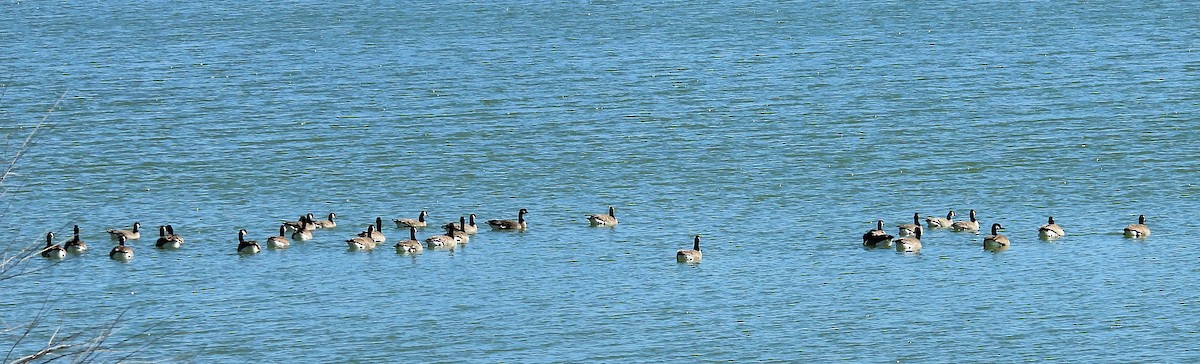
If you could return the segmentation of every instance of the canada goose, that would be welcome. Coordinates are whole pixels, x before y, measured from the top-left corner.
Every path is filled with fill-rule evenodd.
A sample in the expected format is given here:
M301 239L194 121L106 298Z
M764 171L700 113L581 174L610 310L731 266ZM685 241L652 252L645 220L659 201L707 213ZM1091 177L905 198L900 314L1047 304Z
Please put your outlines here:
M244 229L240 229L238 235L239 244L237 250L239 254L256 254L260 252L261 248L257 241L253 240L245 240L245 236L248 232Z
M979 231L979 223L976 218L975 210L969 210L969 221L959 221L952 223L951 228L952 231Z
M373 241L377 243L381 243L386 241L386 237L382 232L382 221L381 217L377 217L375 224L370 228L367 231L361 232L356 236L363 237L367 237L373 239Z
M1038 234L1039 232L1039 238L1045 240L1050 240L1060 238L1066 235L1062 227L1056 224L1052 216L1048 217L1048 223L1039 227Z
M116 260L126 261L131 260L134 256L134 252L132 247L125 245L127 238L123 235L118 235L118 245L113 247L109 254L110 258Z
M898 252L907 252L912 253L920 251L921 247L922 227L917 227L914 232L914 237L903 237L894 240L895 248Z
M488 220L487 222L493 229L504 230L522 230L526 229L528 225L523 216L529 212L524 207L518 211L518 220L504 220L498 219Z
M991 234L984 237L983 242L985 248L994 248L1008 246L1010 245L1009 239L1005 236L997 232L1004 229L1000 223L993 223L991 227Z
M171 224L167 224L166 227L166 235L168 239L172 239L177 240L181 245L184 241L183 237L175 233Z
M911 236L915 236L915 228L920 226L920 218L919 213L914 213L913 218L913 224L905 224L899 225L899 229L898 234L902 237Z
M78 225L74 225L73 232L74 230L73 237L64 243L65 248L72 253L79 254L87 250L88 248L87 244L81 240L79 233L80 230Z
M1146 238L1150 234L1150 230L1145 224L1145 215L1139 215L1138 222L1137 224L1130 224L1124 228L1123 232L1126 238L1135 238L1142 239Z
M168 234L167 226L163 225L159 227L159 232L160 236L156 241L155 246L160 249L179 249L182 243L182 239L172 234Z
M106 230L110 235L111 238L115 240L120 236L126 237L126 240L136 240L140 238L140 223L136 221L133 225L131 230L115 229L108 229Z
M955 212L951 209L947 214L945 218L935 217L925 217L926 225L930 228L949 228L953 223L952 219L956 216Z
M268 249L284 249L290 247L290 242L285 235L286 231L286 225L281 224L279 230L279 236L273 236L266 238ZM311 232L309 235L311 236Z
M891 242L894 238L894 236L886 233L883 229L883 220L878 220L877 223L876 228L869 231L863 235L863 246L874 248L875 247L882 243L885 247L890 245Z
M335 221L336 215L334 212L330 212L325 220L317 220L313 222L316 228L333 228L337 226Z
M460 222L457 226L453 224L449 224L449 225L445 227L448 235L456 239L460 243L464 244L469 242L471 235L457 227L466 225L465 217L460 217Z
M699 263L702 259L702 252L700 246L700 235L695 235L693 248L689 250L684 249L678 250L676 256L677 262L684 263Z
M319 227L315 223L313 214L310 213L305 215L300 216L298 220L294 221L286 221L282 222L287 226L289 230L298 231L307 230L311 231Z
M470 214L469 217L468 224L464 226L461 221L457 223L448 223L447 226L452 226L457 229L465 232L471 235L477 234L478 230L475 219L476 219L476 214Z
M298 225L294 227L294 231L292 235L292 239L299 241L305 241L313 239L313 230L309 221L305 219L301 219ZM290 226L285 222L283 225L286 226Z
M402 228L413 227L422 228L427 226L426 219L428 214L426 210L422 210L419 214L417 219L401 218L393 219L393 222L396 224L397 228Z
M348 249L356 251L359 250L373 250L378 243L371 236L375 231L375 225L368 225L367 231L345 241L348 245Z
M425 239L425 243L429 245L429 247L434 248L451 248L455 247L458 243L459 239L454 238L452 235L452 228L448 228L446 235L434 235L429 237Z
M416 238L416 227L409 227L410 235L410 239L398 242L395 246L397 253L408 253L410 254L422 252L423 248L422 244Z
M66 251L61 245L53 244L54 235L53 232L48 232L46 235L46 241L45 248L41 252L41 256L46 258L57 259L63 259L66 255Z
M591 226L614 226L618 224L618 220L615 216L615 211L614 207L610 206L607 214L596 214L586 215L586 217L589 221Z

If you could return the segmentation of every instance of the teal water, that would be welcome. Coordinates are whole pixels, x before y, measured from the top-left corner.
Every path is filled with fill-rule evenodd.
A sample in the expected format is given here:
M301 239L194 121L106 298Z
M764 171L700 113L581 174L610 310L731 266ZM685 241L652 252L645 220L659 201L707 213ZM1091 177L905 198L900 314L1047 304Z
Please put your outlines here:
M553 3L197 3L91 4L27 2L0 4L0 124L7 159L34 125L46 120L3 188L3 250L14 253L53 229L63 238L78 223L94 250L56 263L36 258L37 273L0 282L0 318L5 328L20 326L45 306L50 318L34 337L104 324L124 312L115 337L128 340L103 358L155 362L659 362L663 361L918 362L1197 362L1198 253L1191 249L1200 135L1200 6L1188 2L1108 3L869 2L727 3L574 1ZM483 230L461 249L401 257L388 248L353 254L341 243L376 218L414 217L424 208L438 224L475 212L482 220L514 217L519 208L529 208L530 229L522 234ZM893 232L913 214L942 215L976 209L983 223L1002 222L1015 246L999 254L982 250L980 235L928 230L920 255L862 249L860 235L882 218ZM243 257L234 253L238 228L263 242L283 219L337 211L340 226L290 248ZM187 239L181 251L156 251L150 238L133 242L137 257L127 264L108 260L106 228L123 228L137 221L151 228L170 223ZM706 258L698 265L677 264L672 256L701 234ZM584 217L612 205L622 223L613 229L588 227ZM1068 230L1066 239L1037 241L1036 229L1050 214ZM1145 241L1123 239L1119 231L1144 213L1153 232ZM388 246L406 235L387 221ZM14 342L19 330L0 333L0 343ZM46 340L18 344L18 353Z

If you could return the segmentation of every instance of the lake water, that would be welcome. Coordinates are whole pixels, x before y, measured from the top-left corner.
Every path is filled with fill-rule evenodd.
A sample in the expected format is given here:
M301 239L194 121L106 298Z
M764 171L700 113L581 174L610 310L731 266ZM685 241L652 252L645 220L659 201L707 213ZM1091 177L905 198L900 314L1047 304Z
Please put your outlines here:
M62 241L78 223L92 251L57 262L36 258L27 267L44 269L0 283L0 317L5 328L20 327L41 311L48 318L24 341L14 344L22 329L0 333L0 349L27 354L56 330L90 332L123 314L103 361L170 362L946 362L1199 362L1200 254L1193 246L1200 166L1200 5L1189 2L701 2L663 1L271 3L151 2L136 5L37 1L0 4L0 129L9 161L34 126L45 120L4 185L2 247L10 255L55 230ZM892 233L915 212L941 217L950 209L1004 225L1014 246L1000 254L982 250L982 235L929 229L920 255L862 249L860 236L882 218ZM389 246L407 236L389 221L427 210L438 225L474 212L482 219L511 218L526 207L531 228L522 233L482 230L460 249L399 256ZM339 226L286 250L241 257L235 253L239 228L261 242L275 233L281 220L337 212ZM109 260L107 228L125 228L137 220L149 236L131 243L137 256L127 264ZM343 241L382 216L389 243L372 253L347 252ZM178 252L153 249L154 230L169 223L187 240ZM673 255L701 235L704 262L678 265ZM1120 231L1145 213L1153 235L1143 241L1122 238ZM1068 236L1053 242L1037 240L1037 228L1052 214ZM616 207L617 228L591 228L583 216Z

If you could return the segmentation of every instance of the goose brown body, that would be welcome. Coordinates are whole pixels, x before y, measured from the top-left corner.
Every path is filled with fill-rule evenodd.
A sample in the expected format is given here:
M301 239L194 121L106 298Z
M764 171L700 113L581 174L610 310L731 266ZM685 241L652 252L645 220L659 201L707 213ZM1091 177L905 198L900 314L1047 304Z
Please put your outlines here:
M179 249L183 241L181 237L168 232L168 225L163 225L159 227L159 237L155 243L156 248L163 249Z
M281 224L279 230L279 234L276 236L271 236L266 239L268 249L284 249L290 247L290 241L285 235L287 230L286 225Z
M883 229L884 220L878 220L875 229L871 229L863 235L863 246L874 248L881 244L884 246L890 246L891 241L894 239L894 236L886 233Z
M401 218L393 219L393 222L396 224L397 228L404 228L411 227L422 228L427 226L427 222L426 219L428 215L427 211L423 210L419 212L417 219L405 218Z
M700 235L694 236L693 248L689 250L678 250L676 254L677 262L684 263L697 263L702 260L703 256L700 246Z
M476 214L470 214L468 221L465 225L460 217L460 222L456 223L449 223L445 226L451 226L468 234L473 235L477 234L478 230L476 223Z
M925 219L927 227L932 228L949 228L953 223L952 219L956 216L954 211L950 210L947 214L945 218L937 217L926 217Z
M1060 238L1065 236L1065 231L1062 227L1055 223L1053 216L1049 216L1047 224L1040 226L1038 230L1039 238L1045 240L1050 240Z
M256 240L246 240L245 237L247 235L247 231L244 229L240 229L238 236L239 244L237 249L238 253L243 254L256 254L261 251L261 247Z
M518 216L517 220L510 220L498 219L488 220L487 223L491 228L499 230L525 230L528 226L528 224L524 217L528 212L524 207L518 211Z
M609 206L607 214L591 214L586 216L591 226L614 226L618 224L618 220L615 216L615 207Z
M398 242L395 246L397 253L404 253L413 254L423 252L423 246L420 241L417 240L416 235L416 227L409 227L410 236L409 239Z
M122 235L117 237L118 241L118 245L113 247L110 251L109 255L111 259L118 260L126 261L131 260L134 256L134 251L132 247L125 245L127 241L126 237Z
M123 229L110 229L106 230L110 235L111 239L117 240L119 236L123 236L127 240L136 240L140 238L140 222L136 222L132 225L132 229L127 230Z
M331 212L327 215L327 219L312 221L316 228L320 228L325 229L333 228L337 226L335 219L336 219L336 213Z
M896 239L893 242L895 249L899 252L915 253L920 251L922 247L921 240L923 228L919 227L915 231L913 237L904 237Z
M991 234L984 237L983 242L985 248L1005 247L1010 246L1010 241L1006 236L999 234L999 231L1004 229L1000 223L993 223L991 226Z
M1145 215L1139 215L1138 223L1134 224L1130 224L1126 226L1123 230L1123 235L1128 238L1144 239L1150 234L1150 230L1146 224L1145 226Z
M66 250L60 245L53 243L54 236L53 232L47 232L45 240L45 245L40 254L42 257L54 259L63 259L66 255Z
M976 218L976 214L975 210L970 210L969 215L969 220L965 221L959 221L952 223L951 228L952 231L978 231L980 226L978 221Z
M356 236L361 237L366 237L372 239L376 243L382 243L386 241L386 237L382 231L382 217L377 217L374 225L370 227L367 231L361 232Z
M73 235L71 239L64 243L64 247L66 248L68 252L78 254L82 253L88 249L88 245L80 238L80 229L78 225L74 225L73 230Z

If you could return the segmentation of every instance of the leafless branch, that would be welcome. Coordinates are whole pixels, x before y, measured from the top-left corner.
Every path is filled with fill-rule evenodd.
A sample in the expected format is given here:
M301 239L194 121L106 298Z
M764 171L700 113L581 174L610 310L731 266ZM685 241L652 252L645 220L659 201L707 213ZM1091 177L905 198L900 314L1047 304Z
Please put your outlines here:
M118 359L110 358L103 354L130 343L138 334L112 345L106 344L126 315L125 310L114 319L101 325L76 331L72 330L64 336L62 321L50 332L44 345L35 346L28 343L40 335L52 310L50 303L54 300L48 299L24 325L0 328L0 333L7 338L14 338L1 363L21 364L34 362L47 363L69 357L72 362L86 363L98 361L124 361L157 341L153 340L132 350L122 350ZM40 240L14 251L0 252L0 282L34 273L53 266L59 261L48 261L43 264L31 264L43 249ZM20 159L32 146L39 132L50 127L47 120L58 108L65 96L64 91L47 111L39 123L32 128L9 158L3 155L0 170L0 201L8 194L4 184L13 174L14 168ZM144 334L156 326L155 324L138 335ZM7 145L4 152L8 154Z
M0 188L4 185L5 180L11 175L12 170L15 166L20 158L29 150L37 133L46 123L51 114L56 110L66 94L65 90L47 111L40 122L33 127L32 131L28 134L20 146L14 151L12 159L7 164L4 170L0 175ZM0 197L6 196L7 191L0 189Z

